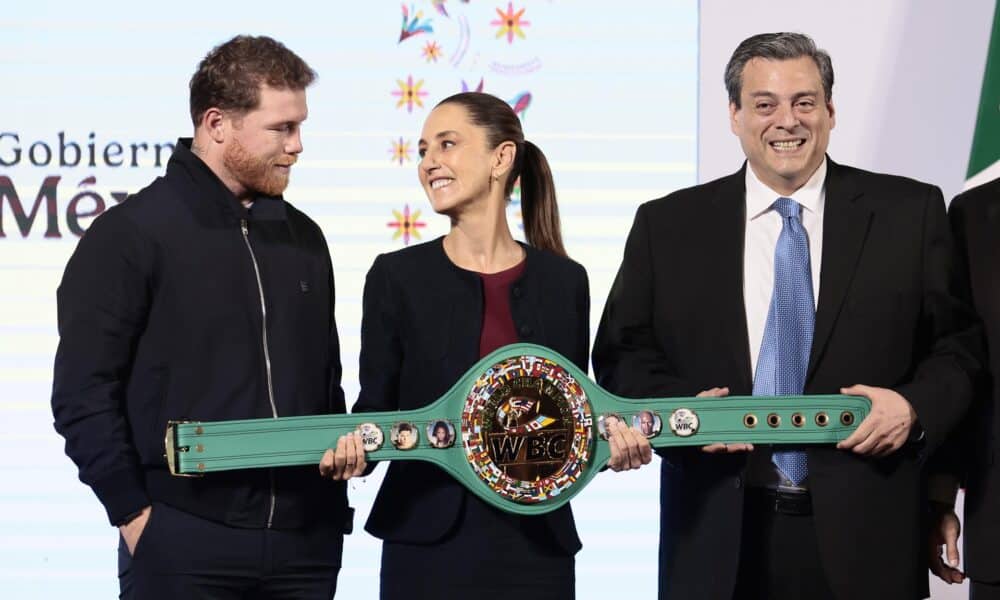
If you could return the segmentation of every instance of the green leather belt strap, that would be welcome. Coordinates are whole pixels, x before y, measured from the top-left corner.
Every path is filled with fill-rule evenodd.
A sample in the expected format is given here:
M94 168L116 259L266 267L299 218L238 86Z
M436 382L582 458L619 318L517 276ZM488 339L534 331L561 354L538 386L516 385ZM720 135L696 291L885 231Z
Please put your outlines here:
M168 465L175 475L200 476L223 470L316 464L341 435L354 431L362 434L368 460L424 460L438 465L487 502L510 512L535 515L556 509L581 490L610 458L610 447L603 438L605 423L612 417L641 429L654 447L699 446L713 443L796 444L831 444L848 437L871 410L867 398L837 395L762 397L627 399L605 392L565 358L547 348L530 344L514 344L498 349L475 364L442 398L419 410L211 422L171 422L165 440Z

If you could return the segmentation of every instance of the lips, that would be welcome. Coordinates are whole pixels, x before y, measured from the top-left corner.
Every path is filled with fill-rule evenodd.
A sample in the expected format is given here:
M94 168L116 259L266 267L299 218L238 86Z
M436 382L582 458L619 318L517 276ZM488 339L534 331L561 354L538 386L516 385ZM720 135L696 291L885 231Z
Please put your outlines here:
M450 178L439 178L430 181L430 185L431 189L436 190L443 188L449 185L454 181Z
M791 140L778 140L769 142L769 146L777 152L792 152L804 145L806 139L795 139Z

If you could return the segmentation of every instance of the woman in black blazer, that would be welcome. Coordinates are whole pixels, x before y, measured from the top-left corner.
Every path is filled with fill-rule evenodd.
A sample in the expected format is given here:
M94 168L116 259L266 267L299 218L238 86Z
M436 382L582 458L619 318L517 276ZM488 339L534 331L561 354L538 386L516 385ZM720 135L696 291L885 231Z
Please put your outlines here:
M481 357L502 345L519 341L540 343L556 350L587 371L589 336L589 292L585 268L565 256L551 172L540 150L524 138L518 117L505 102L484 93L462 93L442 101L427 118L419 145L419 178L435 211L451 218L451 230L445 237L377 257L368 274L364 290L360 364L361 391L354 412L417 409L439 398ZM574 555L581 547L569 505L546 515L528 517L508 514L487 505L434 465L416 461L401 461L390 464L365 529L384 541L381 571L381 596L384 600L430 598L543 598L548 600L574 597ZM506 204L519 175L527 245L514 241L506 219Z
M364 291L360 374L361 392L354 412L404 410L422 408L444 394L477 360L499 346L518 341L540 343L556 350L587 371L589 336L589 295L586 271L563 250L551 171L540 150L524 138L518 118L505 102L484 93L462 93L442 101L427 119L420 144L419 177L435 211L450 216L452 230L442 238L378 257L368 274ZM581 547L569 505L543 516L523 517L504 513L487 505L438 468L428 463L401 461L390 465L365 529L384 540L380 591L383 600L458 597L574 599L574 555ZM361 474L365 459L356 436L347 435L324 458L320 471L338 480ZM649 443L635 430L621 427L612 432L612 469L637 468L650 460ZM518 176L521 182L522 213L528 246L512 239L506 218L506 205Z

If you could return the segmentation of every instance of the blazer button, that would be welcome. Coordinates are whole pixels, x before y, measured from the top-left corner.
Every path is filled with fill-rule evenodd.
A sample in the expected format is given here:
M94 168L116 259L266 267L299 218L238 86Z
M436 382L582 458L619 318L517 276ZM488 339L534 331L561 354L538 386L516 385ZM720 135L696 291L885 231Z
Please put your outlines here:
M734 485L737 489L742 487L742 480L739 476L734 479Z
M511 292L514 298L519 298L522 296L522 292L520 287L518 286L513 286Z
M532 328L527 325L523 325L519 328L519 332L522 337L529 337L532 333Z

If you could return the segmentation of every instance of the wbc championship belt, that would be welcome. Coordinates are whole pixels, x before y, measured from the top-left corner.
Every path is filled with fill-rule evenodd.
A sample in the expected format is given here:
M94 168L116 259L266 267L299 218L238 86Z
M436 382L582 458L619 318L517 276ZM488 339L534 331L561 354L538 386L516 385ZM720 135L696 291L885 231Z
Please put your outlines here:
M214 471L316 464L340 436L353 431L361 436L367 460L423 460L436 464L485 501L507 512L529 515L549 512L567 503L611 458L605 428L612 419L638 428L654 447L699 446L714 443L791 444L831 444L847 438L870 411L870 401L863 397L838 395L631 399L615 396L597 385L567 359L549 348L520 342L493 351L469 369L447 393L428 406L415 410L206 422L172 421L167 427L165 443L169 472L179 476L208 476Z

